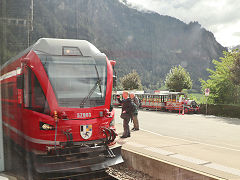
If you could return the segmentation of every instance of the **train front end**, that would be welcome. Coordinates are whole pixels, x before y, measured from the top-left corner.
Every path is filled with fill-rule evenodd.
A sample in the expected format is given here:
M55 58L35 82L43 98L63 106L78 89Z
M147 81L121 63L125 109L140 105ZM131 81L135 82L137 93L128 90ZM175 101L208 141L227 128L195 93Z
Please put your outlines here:
M33 165L36 172L44 176L57 177L66 177L83 173L100 170L119 163L123 162L121 155L121 147L115 143L116 134L114 124L114 111L111 105L111 97L113 82L113 66L115 62L110 60L94 46L87 41L75 40L51 39L40 39L33 47L31 51L21 60L23 74L19 75L20 83L20 99L22 93L22 129L24 136L30 138L24 138L24 147L30 154Z

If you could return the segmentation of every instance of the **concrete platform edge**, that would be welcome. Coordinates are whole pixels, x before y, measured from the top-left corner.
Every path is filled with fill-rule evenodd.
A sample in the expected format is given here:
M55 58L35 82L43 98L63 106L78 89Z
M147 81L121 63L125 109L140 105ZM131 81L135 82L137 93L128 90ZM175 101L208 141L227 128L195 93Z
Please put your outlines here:
M15 176L11 175L7 174L9 173L4 172L0 172L0 180L17 180L17 178Z
M122 155L125 162L128 166L138 171L140 171L146 174L147 174L155 179L164 180L227 180L222 178L209 174L199 171L198 171L185 167L163 160L160 160L147 155L132 151L125 148L122 148Z

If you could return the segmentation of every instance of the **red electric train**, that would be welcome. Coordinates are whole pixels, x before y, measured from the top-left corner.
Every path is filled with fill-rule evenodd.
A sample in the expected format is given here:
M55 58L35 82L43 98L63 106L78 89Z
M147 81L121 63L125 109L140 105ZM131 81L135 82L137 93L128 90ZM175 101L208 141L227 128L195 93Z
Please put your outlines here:
M113 68L115 61L110 60L93 45L87 41L83 40L57 39L49 38L41 38L37 42L27 49L11 59L2 66L1 71L1 95L4 136L8 138L27 155L33 168L34 173L46 178L51 177L70 177L78 174L100 170L112 165L123 162L121 155L121 147L115 143L116 134L114 124L114 110L111 105L112 87L114 83L114 73Z

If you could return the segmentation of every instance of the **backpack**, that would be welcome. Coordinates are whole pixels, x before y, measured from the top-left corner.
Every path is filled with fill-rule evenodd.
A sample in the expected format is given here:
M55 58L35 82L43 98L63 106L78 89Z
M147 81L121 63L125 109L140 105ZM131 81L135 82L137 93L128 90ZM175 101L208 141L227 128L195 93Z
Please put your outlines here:
M132 102L131 105L132 103L131 110L131 114L137 114L138 112L138 105L134 103L136 102L132 101L130 102Z
M140 100L139 98L135 97L134 102L137 106L138 109L140 106L141 101Z

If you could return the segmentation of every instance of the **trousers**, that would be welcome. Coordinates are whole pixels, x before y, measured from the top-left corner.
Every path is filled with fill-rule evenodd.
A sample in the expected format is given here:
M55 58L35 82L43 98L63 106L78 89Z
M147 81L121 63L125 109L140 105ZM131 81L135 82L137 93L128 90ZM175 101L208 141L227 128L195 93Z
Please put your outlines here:
M127 136L130 135L130 131L129 126L130 116L123 119L123 130L124 128L123 136Z
M134 126L135 129L139 129L138 115L132 115L132 118Z

